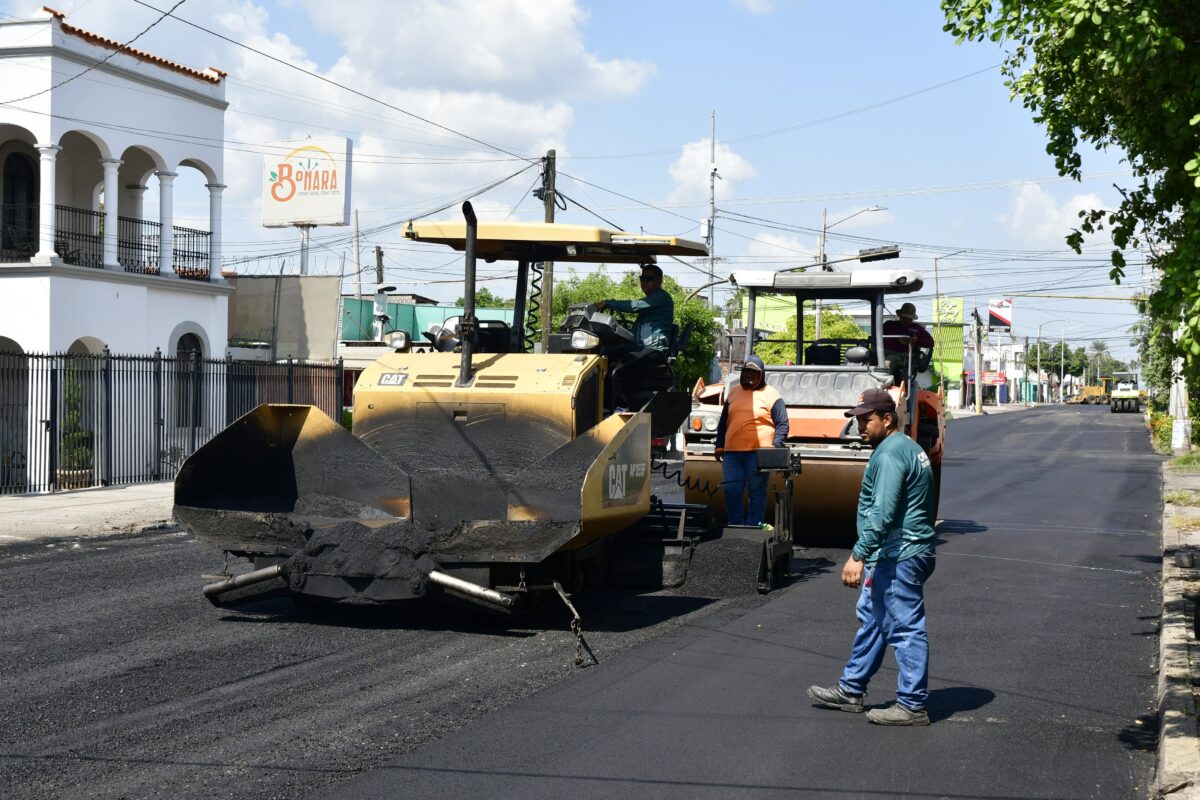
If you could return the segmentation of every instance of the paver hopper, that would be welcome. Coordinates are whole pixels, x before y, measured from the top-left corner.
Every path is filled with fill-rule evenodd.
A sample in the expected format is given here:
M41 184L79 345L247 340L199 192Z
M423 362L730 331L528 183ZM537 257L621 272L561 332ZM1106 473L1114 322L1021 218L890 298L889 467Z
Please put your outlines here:
M263 405L241 418L189 458L176 480L176 516L186 527L219 549L253 559L256 566L277 566L290 591L317 597L382 602L419 598L444 574L488 590L537 580L559 560L571 562L593 542L632 524L649 509L649 415L620 413L601 420L596 399L601 372L597 357L545 356L534 360L503 353L479 359L471 386L456 390L457 354L400 354L385 357L362 375L356 388L354 435L311 406ZM498 606L509 604L493 592L479 597Z

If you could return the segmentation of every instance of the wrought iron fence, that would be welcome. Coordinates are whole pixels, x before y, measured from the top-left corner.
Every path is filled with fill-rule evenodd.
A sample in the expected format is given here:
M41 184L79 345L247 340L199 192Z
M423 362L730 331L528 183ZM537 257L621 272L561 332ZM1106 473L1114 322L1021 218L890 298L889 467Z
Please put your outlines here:
M103 231L104 215L99 212L60 205L55 207L55 230L54 235L55 249L61 259L68 264L102 269L104 265L103 252Z
M210 275L210 264L211 232L176 226L173 229L173 269L180 278L207 281Z
M153 356L86 355L0 353L0 494L17 494L148 482L173 478L185 458L239 417L264 402L313 404L336 420L341 420L343 365L291 361L276 363L202 359L196 354L165 357L158 351Z
M27 262L36 254L38 247L38 206L25 204L6 204L0 208L0 263L16 263Z
M59 257L67 264L103 269L104 261L103 245L105 213L61 205L55 208L54 247ZM117 262L127 273L160 274L160 222L119 216L117 230ZM29 261L37 252L39 245L39 206L35 204L6 204L0 207L0 263L20 263ZM208 280L210 275L211 232L177 226L173 226L173 269L181 279Z
M157 274L159 267L159 253L161 222L123 217L118 217L118 262L126 272L145 274Z

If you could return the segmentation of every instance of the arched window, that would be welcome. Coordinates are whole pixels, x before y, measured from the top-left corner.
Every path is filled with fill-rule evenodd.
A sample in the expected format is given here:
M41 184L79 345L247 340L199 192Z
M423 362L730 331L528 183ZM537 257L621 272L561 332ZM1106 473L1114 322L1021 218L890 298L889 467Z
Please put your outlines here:
M186 333L181 335L177 344L177 356L182 358L190 356L194 353L199 353L203 359L203 344L200 338L194 333Z
M2 208L0 215L0 248L9 256L31 256L36 252L38 241L38 191L36 166L31 158L23 154L14 152L9 154L3 161L3 182L0 197Z

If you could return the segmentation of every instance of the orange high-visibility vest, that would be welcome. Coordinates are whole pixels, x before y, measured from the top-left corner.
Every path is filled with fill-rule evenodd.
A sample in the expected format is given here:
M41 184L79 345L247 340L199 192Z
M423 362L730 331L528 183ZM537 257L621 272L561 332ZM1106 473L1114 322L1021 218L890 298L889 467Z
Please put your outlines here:
M746 390L739 384L735 384L729 390L726 401L727 417L724 449L728 451L751 451L772 446L775 434L775 423L772 416L772 407L782 396L772 387L765 384L753 390Z

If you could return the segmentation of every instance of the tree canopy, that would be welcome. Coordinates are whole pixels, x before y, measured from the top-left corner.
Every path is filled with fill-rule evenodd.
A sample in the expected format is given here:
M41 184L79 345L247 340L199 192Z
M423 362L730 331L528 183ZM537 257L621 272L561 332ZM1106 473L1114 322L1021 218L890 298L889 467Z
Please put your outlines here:
M754 352L761 357L765 364L783 364L789 361L795 362L795 344L797 329L796 316L790 316L785 329L773 335L769 341L757 344ZM865 339L869 338L851 317L845 314L836 306L824 305L822 312L822 338ZM804 318L804 341L811 343L816 337L815 330L815 313L811 303L806 303Z
M715 353L718 328L713 311L707 304L696 298L685 300L690 292L669 275L664 275L663 287L672 297L675 303L675 321L681 331L690 321L692 328L689 338L674 367L680 388L690 389L699 377L708 378ZM641 270L627 272L615 281L603 266L595 271L581 276L572 268L565 279L556 280L553 291L553 317L555 329L564 321L570 305L578 303L594 303L601 300L616 299L630 300L644 297L637 277Z
M1145 307L1152 318L1172 327L1183 317L1184 329L1179 344L1192 376L1200 375L1200 283L1195 280L1194 265L1200 258L1200 4L1192 0L941 0L947 30L960 42L989 40L1007 48L1002 68L1007 87L1048 131L1048 149L1060 174L1080 179L1082 168L1081 142L1100 148L1117 147L1123 151L1136 179L1131 187L1118 187L1122 198L1117 208L1081 211L1079 226L1066 236L1068 244L1080 253L1084 239L1107 229L1112 239L1110 278L1119 283L1124 276L1124 250L1139 248L1162 278Z
M513 308L515 305L515 300L502 298L492 292L486 287L477 287L475 298L476 307L481 308L491 308L496 309ZM459 297L455 304L460 306L464 305L465 297Z

